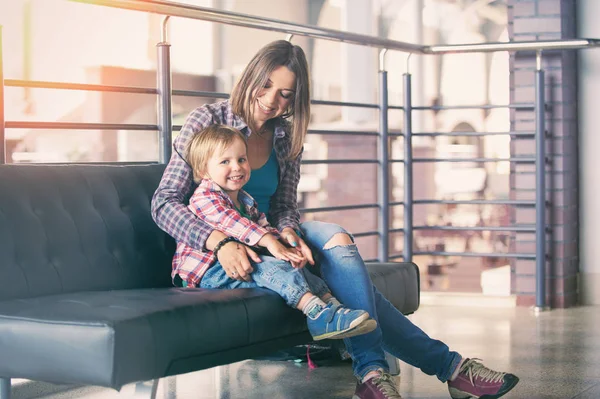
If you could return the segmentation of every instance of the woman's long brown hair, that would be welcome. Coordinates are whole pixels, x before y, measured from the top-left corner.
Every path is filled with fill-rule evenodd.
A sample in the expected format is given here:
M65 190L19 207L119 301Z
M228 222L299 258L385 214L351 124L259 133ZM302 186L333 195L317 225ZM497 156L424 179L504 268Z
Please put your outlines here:
M271 74L277 67L284 66L295 74L296 80L295 95L288 109L281 117L285 119L291 118L291 147L288 159L294 159L301 153L307 131L310 118L310 82L307 62L304 51L298 46L284 40L280 40L270 43L259 50L246 67L231 93L231 101L233 112L244 120L252 130L256 132L253 117L255 95L266 85Z

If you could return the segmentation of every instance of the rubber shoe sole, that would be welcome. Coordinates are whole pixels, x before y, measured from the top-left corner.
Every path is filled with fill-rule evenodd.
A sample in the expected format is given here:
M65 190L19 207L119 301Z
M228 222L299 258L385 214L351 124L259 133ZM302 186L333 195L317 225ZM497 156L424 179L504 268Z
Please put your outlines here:
M450 394L453 399L497 399L501 397L512 390L516 386L519 381L518 377L514 376L508 384L504 386L502 390L496 394L492 395L472 396L471 394L454 389L450 387Z
M374 319L370 318L357 326L346 331L336 336L335 339L341 339L348 338L369 333L376 329L378 323Z
M370 318L369 314L365 312L362 316L358 317L354 320L352 322L348 328L343 330L335 331L323 334L317 336L313 336L313 340L317 341L327 339L342 339L364 334L372 331L378 326L375 320Z

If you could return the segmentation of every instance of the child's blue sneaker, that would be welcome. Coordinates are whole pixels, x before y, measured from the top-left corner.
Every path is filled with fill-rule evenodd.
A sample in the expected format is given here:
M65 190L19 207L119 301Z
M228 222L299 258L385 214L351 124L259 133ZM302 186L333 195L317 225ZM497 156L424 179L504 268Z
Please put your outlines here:
M307 323L309 331L315 341L326 339L341 339L363 334L373 331L377 325L376 321L370 318L368 312L361 310L354 310L346 308L340 305L330 304L322 310L314 318L309 315L307 318Z

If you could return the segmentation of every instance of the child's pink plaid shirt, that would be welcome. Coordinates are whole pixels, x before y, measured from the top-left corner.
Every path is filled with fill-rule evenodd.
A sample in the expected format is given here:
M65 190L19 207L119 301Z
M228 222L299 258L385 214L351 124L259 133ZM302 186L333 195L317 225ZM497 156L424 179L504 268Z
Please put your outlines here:
M188 207L196 216L215 229L220 231L227 235L235 238L245 245L255 246L265 234L270 233L279 238L279 232L269 225L264 213L259 212L255 200L241 189L238 195L239 202L245 207L245 212L250 215L251 220L244 217L236 210L233 202L227 193L211 180L203 180L190 199ZM186 282L188 287L197 287L202 277L210 266L214 264L217 259L212 251L195 249L182 242L178 242L172 265L172 277L178 276Z

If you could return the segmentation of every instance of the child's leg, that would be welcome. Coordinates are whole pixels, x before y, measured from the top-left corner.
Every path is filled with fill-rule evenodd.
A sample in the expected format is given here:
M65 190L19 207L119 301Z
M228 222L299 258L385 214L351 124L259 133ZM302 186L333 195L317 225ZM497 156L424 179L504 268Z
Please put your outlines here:
M315 275L306 267L301 269L309 286L311 291L322 300L327 303L331 303L335 305L340 305L340 302L334 297L333 297L329 288L323 280L319 277Z
M308 268L305 267L301 269L298 269L303 275L309 287L311 292L325 301L331 297L331 293L325 282L320 278L309 271Z
M310 288L303 274L291 266L289 262L279 260L270 256L261 256L262 263L251 263L254 270L251 275L254 282L260 287L267 288L278 293L286 302L289 306L297 309L302 310L311 299L315 297Z
M326 294L330 291L323 282L315 276L301 269L296 269L288 262L276 259L269 256L261 256L262 262L253 265L254 270L251 277L259 286L268 288L280 294L289 306L297 308L307 315L307 323L314 340L329 339L339 339L372 331L376 326L376 322L370 318L368 313L361 310L353 310L342 307L340 304L324 303L316 294L312 292L306 277L311 280L320 295ZM365 324L369 328L362 328Z
M199 284L199 288L216 289L224 289L247 288L254 288L258 287L257 283L253 281L246 282L248 281L234 279L227 275L225 271L218 261L210 267L203 276Z

